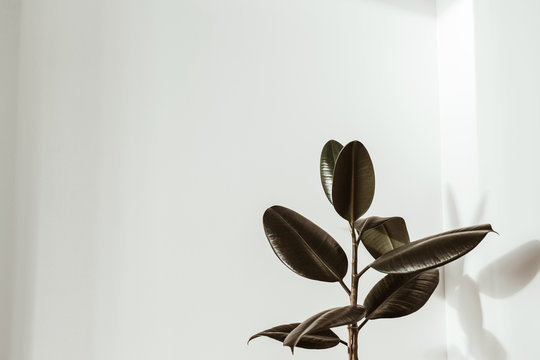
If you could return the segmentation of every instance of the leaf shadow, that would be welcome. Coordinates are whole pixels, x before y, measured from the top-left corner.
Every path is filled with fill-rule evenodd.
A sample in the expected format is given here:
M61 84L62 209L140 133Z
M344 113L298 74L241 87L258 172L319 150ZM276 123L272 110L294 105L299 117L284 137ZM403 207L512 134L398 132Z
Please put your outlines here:
M458 358L470 358L476 360L507 360L507 353L504 347L497 337L488 330L484 328L484 323L481 298L480 297L480 286L477 282L464 272L465 264L466 259L464 257L449 265L448 272L455 276L455 287L446 290L449 292L447 297L449 305L453 307L457 310L459 322L462 329L466 336L466 342L467 354L464 354L456 347L449 349L452 353L458 354ZM446 208L448 217L448 221L452 227L458 227L466 225L460 221L458 209L452 190L448 187L446 190ZM486 205L486 197L483 196L477 207L474 217L473 223L477 223L482 220ZM512 260L516 257L512 256Z
M461 326L466 336L466 343L468 354L472 359L479 360L503 360L507 359L507 353L503 346L496 336L488 330L484 328L484 323L482 307L478 285L470 276L464 275L460 280L454 295L457 302L458 315Z
M502 299L517 293L526 287L536 276L540 269L540 240L531 240L517 247L513 250L497 259L489 264L480 271L478 278L479 290L483 293L495 299Z

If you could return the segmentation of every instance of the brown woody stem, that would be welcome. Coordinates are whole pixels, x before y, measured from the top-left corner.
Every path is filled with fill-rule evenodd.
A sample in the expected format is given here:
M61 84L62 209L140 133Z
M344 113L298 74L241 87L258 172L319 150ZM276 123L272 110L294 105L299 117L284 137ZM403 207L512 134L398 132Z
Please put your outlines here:
M343 281L344 280L340 280L339 282L340 284L350 297L351 294L351 291Z
M356 276L357 282L358 280L370 267L370 265L367 266L359 272Z
M359 331L368 321L368 319L364 319L364 321L359 325L358 330Z

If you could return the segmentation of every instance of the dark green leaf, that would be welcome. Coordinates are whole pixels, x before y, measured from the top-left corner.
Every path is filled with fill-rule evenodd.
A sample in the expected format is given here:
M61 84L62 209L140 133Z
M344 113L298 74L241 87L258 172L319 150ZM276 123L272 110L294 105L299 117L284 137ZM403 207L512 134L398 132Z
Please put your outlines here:
M407 274L395 274L387 275L374 286L365 299L364 303L367 319L389 318L394 318L408 315L420 309L427 301L436 288L439 281L439 271L436 269L419 273Z
M333 347L340 343L340 338L332 331L328 329L323 330L308 334L302 337L296 346L301 348L312 349L324 349ZM280 325L263 331L251 336L248 342L257 337L264 336L283 342L289 333L297 327L301 323L294 323L292 324Z
M273 206L265 211L263 218L264 230L271 246L277 256L285 265L298 274L311 279L329 282L341 281L347 272L348 264L347 256L339 244L327 233L319 227L301 215L287 208L280 206Z
M493 231L490 224L485 224L457 229L424 238L402 246L377 258L370 266L379 271L385 273L406 273L413 272L435 268L448 263L466 254L479 244L488 233Z
M336 161L339 154L343 147L340 143L334 140L329 140L324 146L321 153L320 162L320 172L321 182L325 193L329 201L332 203L332 191L333 175Z
M365 311L364 307L349 305L351 306L340 307L326 310L310 317L299 325L287 336L283 342L283 346L289 346L293 352L294 348L306 334L308 334L335 327L345 325L357 323L361 319L364 317Z
M374 196L375 182L374 169L368 152L364 146L359 141L353 141L345 146L338 156L335 167L334 172L332 191L332 197L334 208L341 217L352 223L362 216L369 208L372 202Z
M408 233L404 219L400 217L388 217L384 218L380 217L369 217L364 219L359 219L355 224L356 229L359 231L361 241L369 252L375 259L382 255L410 242Z

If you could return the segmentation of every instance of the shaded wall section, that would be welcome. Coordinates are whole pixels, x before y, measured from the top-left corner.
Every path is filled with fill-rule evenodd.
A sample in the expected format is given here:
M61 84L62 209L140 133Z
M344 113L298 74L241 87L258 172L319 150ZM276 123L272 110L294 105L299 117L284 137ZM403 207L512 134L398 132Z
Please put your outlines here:
M15 140L17 109L18 42L19 28L19 5L17 0L0 0L0 7L0 358L9 359L11 348L11 329L13 322L12 316L13 306L14 272L14 253L15 249L14 228L15 199L14 195L15 187Z

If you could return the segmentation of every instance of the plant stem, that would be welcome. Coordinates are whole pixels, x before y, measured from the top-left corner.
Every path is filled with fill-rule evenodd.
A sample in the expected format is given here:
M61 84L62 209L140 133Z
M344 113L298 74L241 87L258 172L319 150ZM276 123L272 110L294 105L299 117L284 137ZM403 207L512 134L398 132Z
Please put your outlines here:
M351 272L351 281L350 304L354 306L357 305L358 295L358 274L357 263L358 253L357 255L358 244L355 232L354 223L352 220L350 223L350 229L352 241L352 249ZM358 360L358 324L354 323L349 326L349 343L348 352L349 360Z
M352 325L349 325L349 350L348 354L349 356L348 360L358 360L358 331L359 329L356 323Z
M340 280L339 282L340 284L350 297L351 294L351 291L343 281L344 280Z
M368 319L364 319L364 321L359 325L358 330L359 331L368 321Z
M357 274L356 278L357 282L361 276L370 268L370 265L367 265L365 268L360 271L361 272Z

